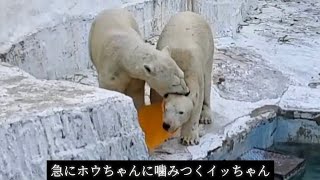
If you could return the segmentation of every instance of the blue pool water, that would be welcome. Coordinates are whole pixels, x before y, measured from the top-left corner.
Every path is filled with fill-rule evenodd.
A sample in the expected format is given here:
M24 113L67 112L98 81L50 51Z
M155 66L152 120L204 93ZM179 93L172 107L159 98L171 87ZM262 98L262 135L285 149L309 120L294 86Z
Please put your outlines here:
M274 145L270 148L270 149L277 152L284 153L289 155L293 155L297 157L306 159L306 165L305 169L303 173L293 178L292 180L320 180L320 144L306 144L286 143L278 143Z

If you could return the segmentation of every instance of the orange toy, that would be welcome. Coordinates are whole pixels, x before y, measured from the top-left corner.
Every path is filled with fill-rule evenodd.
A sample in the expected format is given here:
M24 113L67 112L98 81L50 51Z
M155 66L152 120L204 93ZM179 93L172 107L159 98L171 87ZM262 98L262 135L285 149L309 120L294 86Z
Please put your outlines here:
M146 144L149 150L152 150L160 145L167 139L173 135L173 134L170 133L164 130L162 126L163 122L162 120L163 118L163 103L155 103L153 104L144 106L139 109L138 114L139 122L141 127L145 134L145 138Z

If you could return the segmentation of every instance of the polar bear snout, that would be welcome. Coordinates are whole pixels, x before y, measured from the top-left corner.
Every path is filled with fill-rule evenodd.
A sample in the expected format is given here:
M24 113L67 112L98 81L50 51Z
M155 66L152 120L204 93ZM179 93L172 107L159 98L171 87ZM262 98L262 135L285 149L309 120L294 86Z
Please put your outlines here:
M186 83L184 78L182 78L181 80L180 78L180 83L183 88L183 95L187 95L186 96L190 94L190 90Z
M170 129L170 125L166 123L162 123L164 124L162 126L164 130L168 131Z
M181 126L173 121L171 121L172 123L163 122L162 126L164 130L170 133L173 133Z

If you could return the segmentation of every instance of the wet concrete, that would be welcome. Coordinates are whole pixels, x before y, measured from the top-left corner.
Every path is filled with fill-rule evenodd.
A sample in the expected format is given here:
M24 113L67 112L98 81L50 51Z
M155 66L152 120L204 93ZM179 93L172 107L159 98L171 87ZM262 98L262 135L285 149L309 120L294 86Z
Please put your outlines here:
M305 167L305 159L299 158L294 156L282 154L280 153L258 149L251 149L240 157L238 158L241 160L273 160L274 162L274 166L276 179L287 180L293 177L301 172Z

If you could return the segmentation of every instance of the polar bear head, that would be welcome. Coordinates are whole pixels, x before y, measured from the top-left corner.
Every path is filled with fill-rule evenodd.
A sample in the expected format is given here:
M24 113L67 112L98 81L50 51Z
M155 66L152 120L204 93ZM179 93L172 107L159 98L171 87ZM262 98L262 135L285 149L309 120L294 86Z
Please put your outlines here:
M159 95L164 96L170 94L181 94L183 95L189 93L189 88L188 88L184 79L184 73L179 67L176 63L171 57L169 48L166 47L161 50L162 51L156 50L153 55L151 59L153 60L145 61L143 65L144 71L144 79Z
M163 120L163 127L166 131L170 132L174 132L190 119L193 108L193 104L191 98L187 96L183 95L170 94L164 99Z

